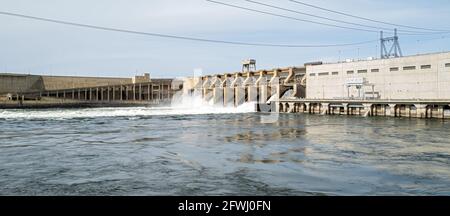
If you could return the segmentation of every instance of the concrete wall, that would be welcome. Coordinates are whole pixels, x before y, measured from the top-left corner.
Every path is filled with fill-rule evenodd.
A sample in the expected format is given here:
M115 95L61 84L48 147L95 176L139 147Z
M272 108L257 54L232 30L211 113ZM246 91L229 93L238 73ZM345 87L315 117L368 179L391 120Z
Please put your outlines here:
M43 80L41 76L32 75L12 74L0 74L0 94L13 93L23 92L30 91L39 91L44 89L44 84Z
M98 77L81 77L59 76L42 76L43 82L46 90L68 89L75 88L79 88L99 86L113 85L126 84L130 84L133 80L130 78L120 78Z
M36 75L14 74L0 74L0 94L12 93L27 92L34 92L48 90L68 89L111 85L128 84L132 83L132 78L120 78L98 77L83 77L61 76L42 76Z
M367 85L361 89L361 96L368 98L372 97L372 84L374 87L374 91L376 99L450 99L450 52L445 53L429 54L398 58L361 61L307 66L306 91L306 97L310 99L329 99L338 98L358 97L358 90L353 86L347 90L346 83L350 78L361 78L365 79ZM352 70L353 73L347 72ZM393 69L398 67L398 70Z

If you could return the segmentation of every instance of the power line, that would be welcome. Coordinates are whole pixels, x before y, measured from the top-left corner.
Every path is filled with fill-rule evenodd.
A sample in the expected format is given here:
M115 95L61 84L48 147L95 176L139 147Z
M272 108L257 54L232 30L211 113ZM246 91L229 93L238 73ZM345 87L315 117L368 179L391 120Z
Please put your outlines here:
M294 20L298 21L311 23L333 27L346 29L360 31L370 32L375 33L380 33L378 32L380 31L357 28L343 26L331 24L315 21L297 18L289 16L282 15L264 11L259 10L240 6L226 3L212 0L206 0L206 1L231 7L245 10L259 13L278 17Z
M250 11L267 15L279 17L297 21L306 22L321 25L345 29L360 31L375 33L380 33L380 31L375 30L371 30L359 28L350 27L332 24L325 23L321 22L303 19L298 18L279 14L268 12L250 8L240 6L226 3L212 0L206 0L206 1L217 4L224 5L226 6L240 9ZM432 33L427 33L421 32L423 33L401 33L404 35L419 35L434 34Z
M441 40L450 38L450 36L443 36L434 38L422 39L416 41L418 42L430 41L437 40Z
M370 28L377 29L389 30L389 31L393 29L387 28L374 26L357 23L340 20L327 17L320 16L295 10L285 8L256 1L250 0L245 0L245 1L256 4L261 5L268 7L286 11L295 13L299 14L313 17L326 20L353 25ZM430 33L428 32L424 32L404 30L398 30L400 31L414 33Z
M436 33L448 33L450 30L440 30L436 29L424 28L406 25L397 24L383 21L376 20L359 16L354 15L338 11L325 8L306 3L295 0L288 0L294 3L300 4L306 6L322 10L338 14L350 17L364 20L379 23L394 26L407 28L414 29L430 31L434 31Z
M0 11L0 14L3 15L23 18L41 21L73 26L94 29L113 32L117 32L124 33L157 37L184 40L203 42L213 43L228 44L246 46L271 47L297 48L315 48L334 47L351 46L365 44L374 42L379 40L373 40L354 43L338 44L311 45L282 44L262 43L254 43L231 41L219 40L181 36L164 34L147 32L136 31L130 30L107 27L86 24L70 22L66 21L32 16L27 15L8 12Z

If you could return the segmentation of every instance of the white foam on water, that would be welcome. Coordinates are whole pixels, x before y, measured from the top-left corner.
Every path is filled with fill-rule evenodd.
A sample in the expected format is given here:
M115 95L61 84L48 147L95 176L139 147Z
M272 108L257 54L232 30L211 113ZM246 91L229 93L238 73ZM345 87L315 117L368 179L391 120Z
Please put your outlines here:
M197 97L184 95L175 95L171 106L163 107L125 107L103 108L68 109L23 110L19 109L0 110L0 118L7 119L61 119L84 118L109 117L117 117L153 116L170 115L195 115L208 114L247 113L254 112L255 108L255 103L246 103L236 107L227 107L211 105L209 102L205 102L201 97Z

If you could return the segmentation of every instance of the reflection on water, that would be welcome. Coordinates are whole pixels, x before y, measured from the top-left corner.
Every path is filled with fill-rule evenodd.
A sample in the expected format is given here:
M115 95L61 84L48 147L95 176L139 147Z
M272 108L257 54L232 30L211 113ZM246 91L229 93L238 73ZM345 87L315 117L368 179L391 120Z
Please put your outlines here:
M232 136L226 137L225 140L227 142L240 142L238 141L244 142L265 141L273 140L288 139L296 139L301 137L305 135L306 133L307 132L303 129L299 128L282 128L269 133L255 133L252 131L248 131L243 133L239 133Z
M0 195L7 195L415 195L450 195L450 122L437 120L348 117L293 114L282 114L275 123L260 123L265 114L252 113L188 114L170 110L164 115L164 109L128 108L113 109L86 109L30 111L12 110L0 111Z

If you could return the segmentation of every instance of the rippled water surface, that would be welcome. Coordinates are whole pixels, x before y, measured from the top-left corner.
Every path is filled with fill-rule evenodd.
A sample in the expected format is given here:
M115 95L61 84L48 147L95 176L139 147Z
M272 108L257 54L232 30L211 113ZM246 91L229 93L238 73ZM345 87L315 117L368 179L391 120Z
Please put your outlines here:
M267 122L268 114L247 112L237 113L226 110L216 113L181 113L171 108L104 108L102 109L0 110L0 195L7 195L450 195L450 121L410 119L348 117L293 114L281 114L275 122Z

